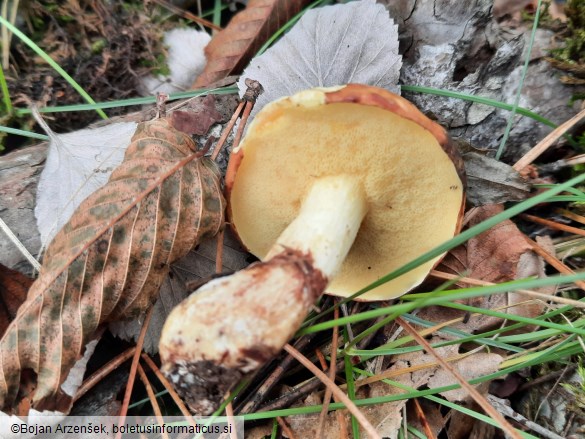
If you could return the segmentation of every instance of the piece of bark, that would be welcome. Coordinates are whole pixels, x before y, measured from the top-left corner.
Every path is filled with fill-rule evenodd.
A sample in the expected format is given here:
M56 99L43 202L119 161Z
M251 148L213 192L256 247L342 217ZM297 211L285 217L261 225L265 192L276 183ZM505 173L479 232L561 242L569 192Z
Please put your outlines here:
M411 0L400 2L385 0L387 6L398 23L403 61L401 80L402 84L430 87L486 97L510 104L514 102L525 58L524 51L530 36L529 25L517 30L501 27L492 17L493 0L478 0L471 8L468 3L455 0ZM454 137L460 136L478 148L495 149L500 144L510 112L485 105L423 93L406 92L402 94L428 114L434 115L442 125L447 126ZM583 89L561 85L555 72L543 57L553 44L551 31L538 29L520 101L521 105L559 124L578 112L578 101L570 105L571 96ZM511 157L518 157L550 132L550 128L529 118L517 116L508 143Z

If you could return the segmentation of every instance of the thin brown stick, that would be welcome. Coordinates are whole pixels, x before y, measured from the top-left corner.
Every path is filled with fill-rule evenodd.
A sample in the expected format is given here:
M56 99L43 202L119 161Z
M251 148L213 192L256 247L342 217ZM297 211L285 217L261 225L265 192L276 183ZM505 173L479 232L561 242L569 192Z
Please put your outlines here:
M585 230L578 228L559 223L532 215L526 214L521 214L520 217L535 223L543 225L552 229L563 231L581 236L585 236Z
M315 348L315 353L319 362L320 366L323 371L326 371L328 368L325 357L322 352L321 349L317 348L316 350Z
M241 101L238 105L232 116L230 120L224 129L210 157L214 161L217 157L233 128L245 104L245 101Z
M414 404L416 413L419 420L425 431L425 433L428 439L436 439L436 436L432 430L424 413L417 398L414 398Z
M109 374L130 358L131 358L135 351L136 347L131 347L110 361L98 370L95 372L82 383L72 401L75 402L85 395L86 393Z
M237 130L233 143L233 147L234 149L238 147L246 124L254 104L252 101L246 101L246 102L240 123Z
M195 421L194 421L190 412L180 397L176 392L174 388L171 384L162 373L155 363L148 355L149 354L143 352L141 356L143 360L146 364L155 374L158 379L168 392L171 397L183 415L192 426L196 429L197 425Z
M223 273L223 249L225 224L224 222L224 227L222 227L216 236L216 261L215 270L217 274Z
M163 425L164 421L160 407L156 399L156 396L144 370L140 364L137 364L137 370L138 374L146 389L147 394L159 425ZM165 430L162 434L165 439L169 439L169 438Z
M526 241L532 246L532 250L543 258L547 263L553 267L562 274L573 275L576 273L568 267L554 256L549 253L538 244L534 241L527 237L525 237ZM576 280L574 283L576 285L580 288L585 291L585 281Z
M276 417L277 422L283 431L289 439L297 439L297 437L294 433L290 427L282 417Z
M356 419L364 429L370 439L381 439L381 436L378 434L373 426L350 398L331 380L302 354L289 344L285 344L284 350L293 356L322 382L329 388L332 390L333 395L339 399Z
M168 10L182 17L193 21L196 23L214 30L221 31L222 28L209 21L181 8L176 6L169 2L165 0L153 0L158 4Z
M575 213L565 209L557 209L556 212L572 220L580 223L585 225L585 216L579 215Z
M530 290L520 289L515 289L516 292L548 301L570 305L579 308L585 308L585 303L579 301ZM436 270L432 270L429 274L433 277L444 280L457 280L463 283L476 286L490 286L497 284L490 282L468 277L460 276L453 274L443 272Z
M518 172L520 171L532 163L543 153L559 138L567 131L585 117L585 110L582 110L581 112L559 126L549 134L512 166Z
M413 336L417 343L423 347L426 352L433 356L443 369L450 373L469 394L477 404L481 406L486 413L495 421L496 421L503 430L514 439L521 439L522 437L508 422L501 414L497 412L481 394L471 385L464 378L450 363L446 362L426 340L418 334L418 333L410 324L399 316L396 320L409 334Z
M333 331L331 347L331 355L329 371L329 379L333 382L335 382L337 357L338 339L338 326L334 326ZM323 402L323 406L320 415L316 438L322 439L323 429L328 411L332 393L331 389L327 386ZM339 308L335 308L334 313L334 318L335 320L339 318Z
M154 307L152 305L147 313L140 332L136 345L127 384L125 393L119 416L118 426L122 426L124 423L128 409L139 362L140 356L144 342L145 337L153 312ZM121 434L120 429L116 435L116 439L121 439Z

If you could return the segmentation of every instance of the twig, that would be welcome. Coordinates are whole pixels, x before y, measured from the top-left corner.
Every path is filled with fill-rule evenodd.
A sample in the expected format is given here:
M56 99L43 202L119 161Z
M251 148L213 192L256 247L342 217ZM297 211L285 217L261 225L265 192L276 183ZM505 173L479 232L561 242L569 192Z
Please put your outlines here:
M289 439L297 439L296 435L294 433L290 427L282 417L279 416L275 418L277 422L283 431Z
M415 339L417 343L423 347L426 352L433 356L443 369L450 373L469 394L478 405L480 405L487 414L498 423L503 430L514 439L522 439L522 437L508 422L501 414L497 412L477 390L465 380L465 379L452 365L445 361L429 343L422 337L418 333L410 324L400 317L395 320Z
M573 306L579 308L585 308L585 303L579 301L530 290L519 289L515 289L516 292L535 297L548 301L560 303ZM436 270L432 270L430 273L431 276L439 279L448 280L456 280L470 285L481 286L486 286L497 285L494 283L490 282L443 272Z
M137 370L138 374L146 389L146 391L150 401L158 423L160 425L164 425L164 420L161 412L160 407L156 399L156 395L155 394L144 370L140 364L137 364ZM165 431L162 432L164 439L170 439Z
M576 273L568 267L562 262L542 248L541 246L529 238L525 237L526 241L532 246L532 250L539 255L548 263L558 271L563 274L573 275ZM580 288L585 291L585 281L577 280L573 282Z
M110 361L85 380L79 388L72 401L75 402L85 395L85 394L106 376L113 371L130 358L131 358L135 351L136 347L131 347Z
M9 239L18 249L21 253L29 262L35 270L40 271L41 265L32 255L20 241L4 221L0 217L0 229L7 235Z
M488 394L487 399L499 412L517 422L521 425L539 434L541 437L549 439L562 439L564 438L529 420L515 411L503 400L492 395Z
M189 19L201 25L209 28L215 30L221 31L222 28L209 21L181 8L180 8L165 0L156 0L154 1L163 7L184 18Z
M331 356L329 370L329 379L333 382L335 382L337 357L338 339L338 326L334 326L333 331L331 347ZM332 394L332 390L328 387L327 387L323 401L323 406L320 414L316 437L317 439L321 439L326 418ZM339 308L335 308L334 313L334 319L339 319Z
M520 394L531 388L535 386L539 386L544 383L555 379L559 376L563 375L567 369L562 369L564 370L560 370L548 373L523 384L517 388L517 393ZM569 372L575 370L577 366L575 365L570 365L568 368Z
M219 154L227 138L231 132L246 102L241 101L238 105L232 116L230 120L224 129L215 147L211 156L211 160L215 160Z
M381 437L376 431L372 425L351 399L331 380L302 354L289 344L286 344L284 349L295 358L329 388L330 388L332 392L346 407L349 411L356 419L364 429L370 439L381 439Z
M578 222L582 224L585 224L585 216L579 215L575 213L565 209L557 209L556 212L574 221Z
M550 228L578 235L585 236L585 230L552 221L535 216L527 214L521 214L520 217L529 221L546 226Z
M122 406L121 407L119 417L118 426L122 426L124 423L128 409L133 387L137 369L139 365L140 356L145 337L153 312L154 307L151 306L145 317L136 345L132 362L130 372ZM121 439L121 434L120 429L116 436L116 439Z
M233 439L238 439L238 435L236 429L236 424L234 421L234 414L232 402L230 401L227 405L225 410L229 425L233 428L230 429L230 438Z
M583 110L572 118L562 124L550 133L519 160L513 165L514 169L519 172L539 157L543 153L559 138L567 131L585 117L585 110Z
M414 398L414 404L416 413L428 439L436 439L436 436L432 430L429 424L417 398Z

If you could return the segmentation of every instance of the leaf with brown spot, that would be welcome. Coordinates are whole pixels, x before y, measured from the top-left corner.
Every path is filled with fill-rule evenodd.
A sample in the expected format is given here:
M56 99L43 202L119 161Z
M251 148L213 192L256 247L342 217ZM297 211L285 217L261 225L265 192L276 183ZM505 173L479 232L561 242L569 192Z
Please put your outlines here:
M205 49L207 63L203 72L194 83L193 88L205 87L230 75L240 73L263 44L283 25L299 12L309 2L305 0L250 0L245 10L237 14L232 18L227 27L215 35Z
M0 334L3 334L10 323L15 317L18 309L25 300L29 289L34 280L17 271L8 268L0 263Z
M11 410L18 404L19 392L26 371L35 372L37 388L32 398L32 407L41 410L50 409L61 393L61 386L89 340L101 325L118 319L138 317L151 305L172 262L182 257L204 237L214 235L222 227L224 202L221 192L218 169L213 161L202 157L191 137L172 128L164 118L139 125L122 162L111 175L108 183L81 203L69 221L57 235L47 249L40 275L31 288L26 301L0 341L0 407Z

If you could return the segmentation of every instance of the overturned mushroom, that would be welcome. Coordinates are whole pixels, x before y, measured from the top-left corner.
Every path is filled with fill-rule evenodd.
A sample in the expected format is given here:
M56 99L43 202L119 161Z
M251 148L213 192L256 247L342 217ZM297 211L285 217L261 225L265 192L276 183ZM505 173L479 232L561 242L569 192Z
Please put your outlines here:
M192 408L199 414L208 414L215 409L229 389L244 375L255 370L278 352L297 330L310 308L324 291L346 297L458 233L464 203L462 162L444 130L421 113L405 99L384 90L362 85L350 85L338 88L309 90L269 104L257 115L240 147L233 151L226 178L231 223L246 247L263 260L233 275L209 282L173 310L164 327L160 347L163 369ZM363 295L362 300L378 300L398 297L424 280L438 258L402 276Z

